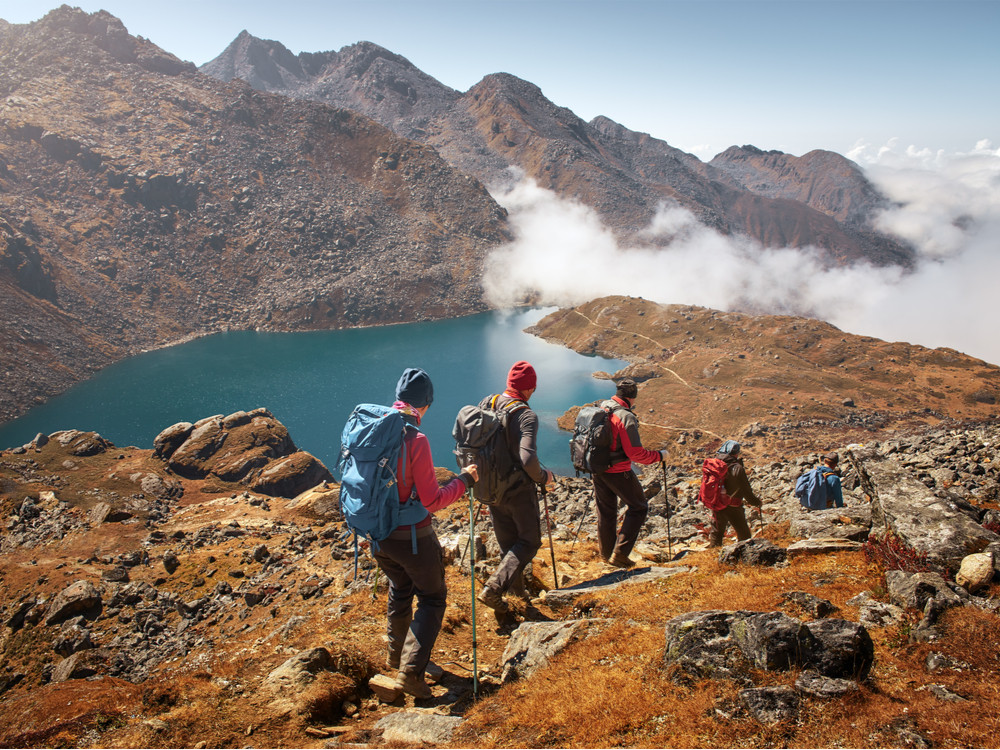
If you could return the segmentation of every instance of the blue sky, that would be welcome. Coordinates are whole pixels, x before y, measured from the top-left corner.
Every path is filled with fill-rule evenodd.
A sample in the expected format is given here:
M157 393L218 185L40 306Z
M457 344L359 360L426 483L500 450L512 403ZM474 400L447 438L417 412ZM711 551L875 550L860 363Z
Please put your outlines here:
M243 28L257 36L282 42L294 52L334 50L361 40L373 41L401 55L445 84L463 92L487 74L504 71L536 83L549 99L588 120L600 114L707 159L730 145L749 144L799 155L818 147L846 154L861 142L877 148L895 138L902 146L966 153L985 139L1000 147L1000 1L826 0L771 1L589 0L267 0L84 0L72 4L91 12L102 8L121 18L131 33L143 36L182 58L201 64L218 55ZM57 5L56 0L0 0L0 17L17 24L35 20Z

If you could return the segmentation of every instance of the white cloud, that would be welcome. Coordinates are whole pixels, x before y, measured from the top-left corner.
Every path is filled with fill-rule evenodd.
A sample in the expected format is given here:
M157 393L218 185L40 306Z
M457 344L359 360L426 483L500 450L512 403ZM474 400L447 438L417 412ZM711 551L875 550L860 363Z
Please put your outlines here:
M1000 364L1000 339L990 325L996 278L1000 277L1000 153L986 140L967 153L952 155L890 143L878 149L861 143L850 153L894 205L878 217L878 227L909 241L917 248L919 260L912 271L863 263L832 267L817 249L765 248L748 239L725 236L697 222L692 213L674 204L664 204L641 236L642 246L621 247L593 210L580 203L564 200L526 179L495 190L495 198L509 210L516 240L494 252L488 262L483 286L494 304L513 305L533 293L541 303L569 306L608 294L627 294L665 303L695 304L719 309L802 315L824 319L848 331L931 346L948 346Z

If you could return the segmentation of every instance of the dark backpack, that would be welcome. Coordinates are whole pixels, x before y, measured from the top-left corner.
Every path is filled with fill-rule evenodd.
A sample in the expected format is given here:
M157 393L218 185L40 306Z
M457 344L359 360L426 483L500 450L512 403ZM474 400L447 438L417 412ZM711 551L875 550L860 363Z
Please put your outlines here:
M573 434L569 441L571 460L577 473L601 473L611 467L611 450L613 431L610 418L612 409L608 407L586 406L580 409L575 421Z
M702 469L702 479L699 494L700 501L709 509L713 511L720 511L730 506L732 498L725 492L724 481L725 477L728 472L729 466L723 459L715 458L709 458L704 461Z
M339 500L344 519L351 531L376 543L384 539L400 525L413 525L427 517L428 512L414 494L404 503L400 502L397 485L402 478L395 475L402 455L404 471L406 465L404 440L407 430L417 431L416 427L407 423L400 412L389 407L372 404L360 404L353 410L342 432L341 451L337 467L341 477Z
M472 489L476 499L487 504L497 503L525 474L519 458L512 455L507 436L507 427L511 415L528 406L522 401L514 400L496 410L497 394L489 399L489 407L466 405L459 411L452 433L456 443L455 454L459 468L476 463L479 478Z
M817 510L826 509L828 492L826 477L833 473L821 467L817 467L801 475L796 482L795 493L799 500L801 505L810 510Z

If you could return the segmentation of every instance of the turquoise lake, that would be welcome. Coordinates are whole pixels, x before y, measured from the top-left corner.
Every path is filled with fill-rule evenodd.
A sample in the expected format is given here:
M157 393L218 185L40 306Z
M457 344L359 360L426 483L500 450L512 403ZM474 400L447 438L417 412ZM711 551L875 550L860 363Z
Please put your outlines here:
M592 377L593 371L615 372L627 363L582 355L522 332L552 309L505 313L489 313L443 321L337 331L293 333L228 332L143 354L105 368L90 379L0 427L0 447L14 447L30 441L39 432L47 434L64 429L93 430L120 447L150 448L158 432L175 423L265 406L284 424L298 447L313 454L334 471L342 427L355 404L365 402L391 404L399 375L406 367L421 367L431 375L436 399L421 425L431 442L435 465L454 468L452 429L459 408L503 389L508 368L521 358L534 364L539 385L530 403L540 417L539 454L543 464L560 473L571 472L567 433L558 429L556 419L570 407L612 395L613 384Z

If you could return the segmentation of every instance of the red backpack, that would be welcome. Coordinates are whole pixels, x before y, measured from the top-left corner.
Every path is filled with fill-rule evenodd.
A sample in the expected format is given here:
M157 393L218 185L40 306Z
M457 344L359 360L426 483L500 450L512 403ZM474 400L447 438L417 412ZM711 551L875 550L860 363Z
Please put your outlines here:
M713 511L720 511L732 505L732 498L726 494L724 487L724 479L728 471L729 466L723 459L715 458L709 458L704 461L702 471L702 478L699 495L700 501L708 508Z

